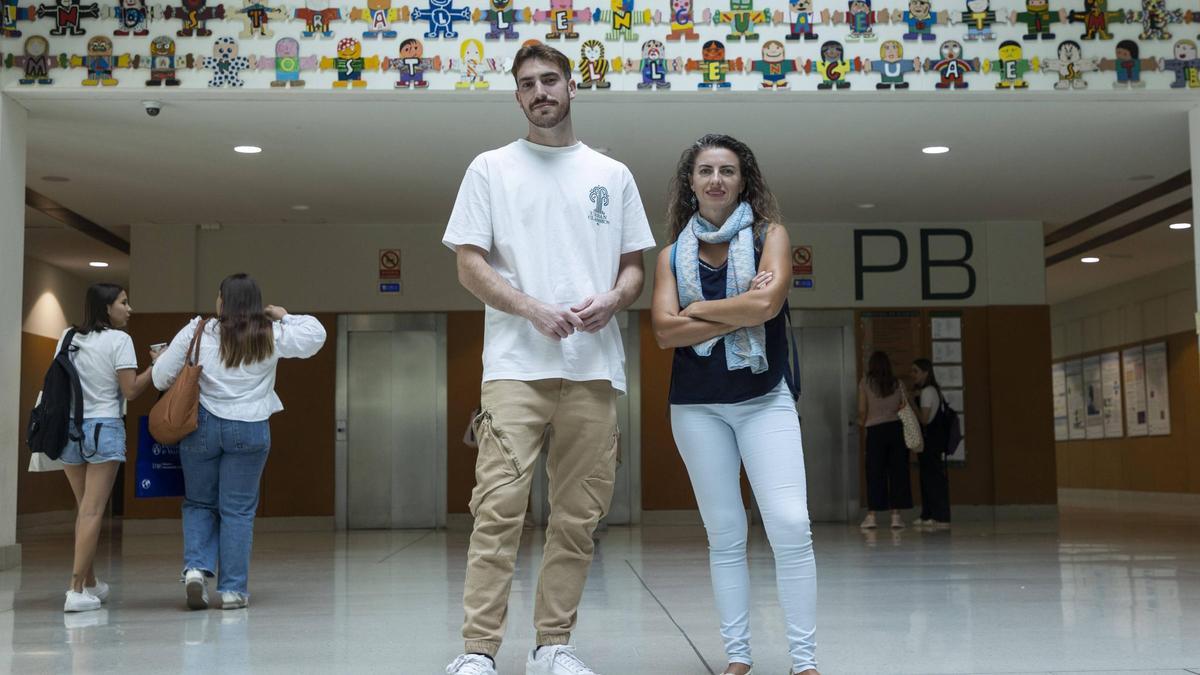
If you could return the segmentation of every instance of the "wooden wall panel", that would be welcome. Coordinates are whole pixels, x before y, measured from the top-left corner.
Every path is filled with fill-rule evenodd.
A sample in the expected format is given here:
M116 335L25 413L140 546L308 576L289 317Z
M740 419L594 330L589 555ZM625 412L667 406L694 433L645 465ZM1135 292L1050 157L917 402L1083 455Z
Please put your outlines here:
M447 508L449 513L469 513L468 505L474 484L474 472L477 450L464 444L462 440L472 413L479 405L482 370L484 311L468 312L448 312L447 317L447 482Z
M1058 470L1058 486L1066 488L1099 489L1200 494L1200 423L1195 414L1200 408L1200 362L1195 334L1188 332L1167 336L1171 425L1171 434L1166 436L1056 442L1055 446ZM1102 351L1120 350L1123 345ZM1071 357L1081 358L1089 353Z
M271 418L272 447L263 478L258 512L260 516L332 516L334 488L334 405L337 335L335 314L318 315L328 334L326 344L316 356L307 360L282 360L278 368L276 390L285 407L284 411ZM126 425L129 442L128 469L125 473L125 516L131 518L174 518L179 516L182 498L136 499L134 486L138 417L147 414L157 397L152 389L129 405ZM195 315L189 314L137 314L130 323L129 330L143 363L148 361L146 354L149 344L169 341Z
M989 358L991 418L991 443L994 454L995 504L1055 504L1057 485L1052 416L1046 412L1053 409L1052 383L1050 377L1051 352L1049 310L1047 306L988 307Z
M668 397L669 393L673 350L659 348L655 340L648 310L639 315L642 415L642 506L644 510L697 509L689 477L674 442L670 426Z
M21 337L21 364L18 437L15 441L18 446L17 514L21 515L75 509L75 501L63 471L32 473L27 471L31 455L25 444L25 434L29 414L40 391L45 374L53 358L57 340L22 332Z

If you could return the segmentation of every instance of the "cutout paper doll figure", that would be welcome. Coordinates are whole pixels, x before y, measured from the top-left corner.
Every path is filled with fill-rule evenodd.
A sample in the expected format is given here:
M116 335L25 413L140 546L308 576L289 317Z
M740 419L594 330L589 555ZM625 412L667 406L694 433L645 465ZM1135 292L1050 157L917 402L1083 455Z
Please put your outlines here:
M241 79L241 71L251 69L256 66L255 61L250 58L239 55L239 47L236 41L230 37L221 37L216 40L213 46L213 56L204 57L200 67L214 71L208 86L214 88L227 87L240 88L246 83Z
M70 56L70 65L74 67L82 67L87 69L87 77L81 82L85 86L115 86L119 83L112 74L115 68L129 68L137 65L128 54L122 55L114 54L113 43L111 39L105 36L96 36L88 39L86 56Z
M1002 43L999 48L999 59L984 62L984 72L996 71L1001 79L994 87L999 90L1018 89L1025 89L1029 86L1024 77L1027 73L1039 71L1040 63L1036 56L1031 60L1024 59L1021 44L1010 40Z
M333 88L363 88L367 86L367 82L361 78L366 70L377 70L381 62L377 56L363 57L362 52L362 44L355 38L344 38L337 43L336 57L322 57L320 63L320 70L334 69L337 74L337 80L332 84Z
M1200 88L1200 57L1197 52L1197 43L1191 40L1178 40L1173 47L1173 59L1158 59L1158 69L1162 71L1171 71L1175 73L1175 80L1170 84L1170 88Z
M258 57L256 67L260 70L275 70L275 78L269 85L274 88L290 87L295 88L302 88L307 84L302 77L302 71L320 68L320 58L316 56L300 57L300 42L294 38L288 37L277 40L273 57Z
M545 35L546 40L563 39L577 40L579 36L575 29L575 22L590 23L592 18L592 11L588 9L574 9L572 0L550 0L550 10L538 10L533 13L533 20L542 23L550 23L551 31Z
M981 64L978 58L968 60L963 57L963 45L954 39L943 42L939 49L940 58L936 61L926 59L924 63L924 69L927 73L931 71L939 73L940 81L934 85L936 89L968 89L970 84L965 81L965 74L973 72L980 72Z
M851 83L846 79L851 72L860 72L865 68L861 59L857 57L851 61L846 60L842 43L830 40L823 43L820 49L820 57L817 61L808 60L805 65L805 73L816 71L822 78L822 82L817 85L818 90L841 90L851 88Z
M909 60L904 59L902 44L895 40L887 40L880 45L880 59L871 61L867 65L867 72L879 72L882 80L876 84L876 90L899 90L908 89L911 84L904 80L907 73L922 71L920 58Z
M1122 40L1117 43L1115 50L1115 59L1101 59L1100 66L1101 71L1115 71L1117 80L1112 85L1114 89L1141 89L1145 87L1145 82L1141 80L1141 73L1143 69L1152 71L1157 69L1158 64L1156 59L1150 58L1140 59L1140 47L1135 40Z
M1055 39L1055 33L1051 32L1052 24L1059 22L1062 18L1059 12L1050 11L1049 0L1026 0L1024 12L1011 12L1009 16L1010 23L1014 25L1020 23L1026 25L1026 32L1022 39L1027 41L1040 39L1047 40Z
M399 49L399 58L385 58L382 66L384 70L396 70L399 74L399 79L395 84L396 89L426 89L430 84L423 78L427 71L440 71L442 66L440 57L429 58L423 57L423 45L420 40L409 38L401 42Z
M1109 40L1114 38L1108 30L1110 23L1124 23L1126 19L1126 12L1108 10L1107 0L1084 0L1085 7L1083 11L1062 12L1062 16L1071 23L1084 23L1086 32L1080 36L1080 40L1092 40L1096 39Z
M1058 90L1077 89L1087 89L1087 83L1083 76L1087 72L1099 71L1101 61L1097 58L1083 58L1081 44L1072 40L1067 40L1060 44L1057 51L1057 58L1042 61L1042 72L1054 72L1059 75L1059 79L1053 87Z
M410 19L408 7L392 7L392 0L367 0L367 7L355 7L350 10L349 17L351 21L365 22L369 24L369 29L362 33L363 39L374 39L378 38L393 39L399 35L393 24Z
M696 87L701 90L731 89L732 85L727 79L727 75L731 70L736 72L744 70L744 63L742 59L730 60L726 59L726 48L722 42L715 40L709 40L702 45L702 60L688 59L684 66L687 71L700 71L702 80Z
M54 68L67 68L71 62L65 54L55 55L51 54L49 42L45 37L36 35L28 37L23 46L23 54L19 56L9 53L4 60L4 66L8 68L23 68L23 76L17 81L22 85L49 85L54 84L49 72Z
M762 60L746 61L746 73L755 72L762 74L761 88L767 90L784 90L791 87L787 79L788 74L801 70L800 64L794 59L786 59L784 43L776 40L771 40L764 44L761 52Z

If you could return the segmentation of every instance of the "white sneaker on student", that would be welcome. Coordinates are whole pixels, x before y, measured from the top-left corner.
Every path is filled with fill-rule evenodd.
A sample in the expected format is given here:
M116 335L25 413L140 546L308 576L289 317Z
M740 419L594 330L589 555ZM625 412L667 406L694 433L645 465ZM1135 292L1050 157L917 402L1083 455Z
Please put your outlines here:
M195 569L189 569L185 571L184 581L186 592L188 609L199 610L208 608L208 597L206 579L202 571Z
M527 660L526 675L598 675L578 658L573 647L569 645L554 645L535 648L531 651Z
M447 675L497 675L493 661L487 657L479 654L464 654L459 656L445 668Z
M229 610L246 608L248 605L248 596L242 593L229 591L221 591L222 609Z
M108 584L96 578L96 586L85 586L84 590L91 594L102 602L106 601L109 595L110 588Z
M101 601L86 590L80 592L76 592L72 590L67 590L64 605L64 612L83 612L101 609Z

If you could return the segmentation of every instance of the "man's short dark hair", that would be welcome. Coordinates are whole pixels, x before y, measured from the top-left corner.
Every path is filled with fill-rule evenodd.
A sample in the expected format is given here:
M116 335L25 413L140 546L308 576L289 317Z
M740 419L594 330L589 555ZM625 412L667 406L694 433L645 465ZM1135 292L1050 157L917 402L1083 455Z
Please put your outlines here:
M561 72L565 78L570 79L571 75L571 66L569 58L557 49L543 43L535 43L522 47L516 54L512 68L514 80L517 80L521 68L527 60L540 60L556 66Z

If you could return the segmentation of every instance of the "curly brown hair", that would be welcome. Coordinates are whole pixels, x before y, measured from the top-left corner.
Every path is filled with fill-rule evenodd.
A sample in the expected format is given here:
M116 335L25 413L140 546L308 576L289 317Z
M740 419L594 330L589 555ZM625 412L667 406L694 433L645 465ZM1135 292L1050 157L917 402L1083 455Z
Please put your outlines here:
M737 155L744 183L740 200L750 203L755 219L754 227L756 239L761 241L768 226L781 220L778 202L766 183L754 154L747 145L730 136L722 134L707 134L696 141L682 153L670 185L667 218L667 243L673 243L699 207L690 185L691 175L695 168L696 158L701 151L715 148L726 149Z

